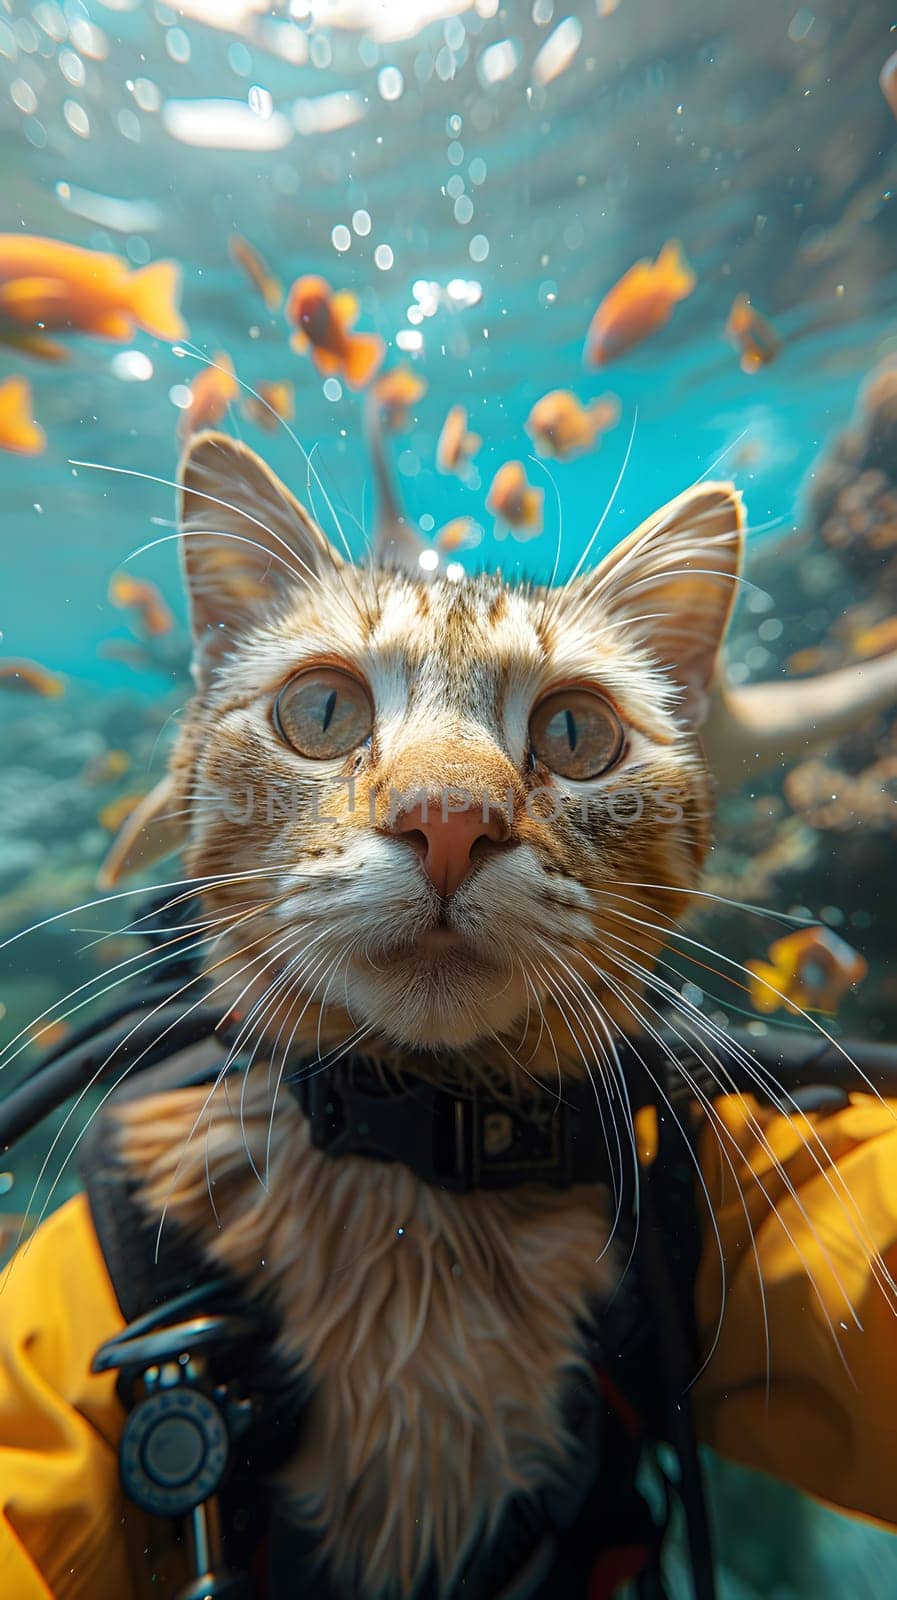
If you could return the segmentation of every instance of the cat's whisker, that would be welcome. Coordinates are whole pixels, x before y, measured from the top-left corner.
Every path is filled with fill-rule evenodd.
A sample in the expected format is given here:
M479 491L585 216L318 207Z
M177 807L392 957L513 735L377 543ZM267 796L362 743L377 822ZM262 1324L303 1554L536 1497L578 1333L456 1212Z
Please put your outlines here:
M294 1023L289 1037L285 1043L274 1083L266 1137L265 1156L266 1182L270 1172L271 1150L277 1099L298 1029L311 1002L311 996ZM321 1062L321 1028L330 985L344 959L347 966L358 941L354 941L342 952L338 952L327 975L327 984L320 1005L317 1034L317 1061ZM357 1027L354 1034L361 1038L368 1030L364 1029L359 1033ZM276 1057L276 1043L271 1058L273 1063Z
M175 1023L171 1022L132 1059L101 1098L75 1137L53 1180L37 1221L37 1227L42 1221L71 1158L96 1116L127 1076L137 1067L147 1053L169 1034ZM165 1007L172 1004L197 984L204 983L214 971L228 964L268 938L263 934L242 947L241 951L227 955L212 965L193 975L172 993L167 993L159 1003L141 1016L117 1044L115 1050L122 1050L138 1027L143 1027ZM71 1120L102 1076L113 1056L109 1054L82 1088L67 1113L51 1144L31 1191L25 1215L26 1222L52 1156ZM226 976L210 990L202 989L197 999L180 1014L185 1020L201 1005L208 1004L237 977L254 963L250 961L240 968L236 974ZM224 1020L230 1009L229 1005L222 1013L219 1023Z
M813 1015L789 997L788 1004L808 1025L832 1046L857 1075L866 1090L888 1114L892 1121L897 1122L897 1108L889 1102L857 1062L852 1058L839 1040ZM749 980L761 982L768 991L781 999L781 992L770 983L733 958L725 955L679 930L663 930L621 911L614 911L612 914L651 931L662 933L716 958Z
M38 1024L47 1020L66 1021L79 1011L135 978L141 978L158 967L164 968L171 960L172 951L195 953L219 936L217 932L201 938L191 933L185 935L181 927L172 931L170 939L149 952L141 950L88 979L48 1007L10 1039L0 1051L0 1070L10 1065L28 1046ZM128 929L114 931L91 943L90 948L110 937L128 933L138 937L144 932L130 925ZM86 990L90 991L76 1004L64 1009L70 1002ZM244 916L243 921L259 909L259 905L275 903L267 902L255 906ZM114 973L120 974L112 983L103 982ZM232 926L239 924L237 918Z
M697 1104L701 1105L716 1140L720 1155L732 1179L744 1215L757 1275L764 1332L767 1396L769 1391L771 1365L771 1348L766 1290L758 1248L744 1192L734 1161L721 1136L725 1129L711 1100L692 1076L684 1070L674 1053L647 1021L639 1009L637 1001L642 995L626 994L625 986L615 986L612 982L610 986L640 1028L662 1046L674 1071L687 1085ZM684 1126L654 1073L650 1071L641 1052L637 1052L644 1068L667 1104L688 1148L706 1205L707 1215L714 1233L720 1272L720 1307L715 1328L700 1364L687 1387L693 1387L709 1364L719 1344L725 1315L728 1274L722 1237L709 1189L698 1155L694 1150L690 1130Z
M769 1194L757 1174L752 1172L752 1179L769 1204L771 1211L802 1264L807 1279L814 1293L839 1358L849 1380L853 1380L833 1319L825 1302L825 1298L806 1257L774 1200ZM858 1327L862 1328L857 1312L838 1275L830 1258L792 1185L789 1190L801 1217L822 1254L844 1300L847 1311ZM717 1114L707 1111L713 1118L717 1132L723 1132L737 1154L740 1153L737 1142ZM692 1077L690 1086L706 1109L713 1104ZM662 1045L662 1037L641 1016L641 1023L658 1043ZM605 971L604 977L624 1001L625 985L616 985ZM641 1003L662 1020L661 1014L640 994ZM777 1176L789 1187L789 1181L780 1164ZM710 1358L709 1354L704 1361L705 1368ZM638 1015L632 1006L633 1014Z
M347 560L352 563L353 556L336 512L329 499L325 487L312 463L312 453L307 451L286 418L250 384L234 372L217 363L189 339L181 339L178 349L207 367L224 373L235 380L244 393L249 394L284 430L299 452L310 474L313 472L331 515L335 530L344 548Z
M798 927L815 925L813 917L803 917L761 906L754 903L742 901L695 887L616 879L617 885L622 888L636 888L677 895L686 895L693 898L706 899L725 906ZM614 891L602 888L599 892L609 895Z
M163 544L191 536L208 537L209 535L242 543L258 550L269 560L278 561L300 585L311 583L324 587L319 574L300 557L289 542L242 506L238 506L208 491L191 488L191 495L210 504L231 512L257 528L287 552L286 557L246 535L231 533L213 528L183 529L147 542L131 552L129 559L133 559ZM70 459L69 465L153 483L178 490L182 486L175 480L138 470L112 464Z
M821 1179L839 1208L858 1245L862 1248L879 1285L897 1315L897 1286L880 1254L866 1234L862 1215L838 1165L815 1126L803 1112L786 1087L769 1074L780 1103L777 1109L785 1116L800 1138ZM768 1093L770 1085L747 1050L699 1011L697 1007L671 984L632 959L616 956L614 960L639 981L657 987L670 1005L708 1041L715 1041L718 1047L740 1064L762 1096ZM800 1209L799 1198L788 1183L784 1170L777 1165L774 1153L751 1106L735 1085L730 1072L715 1052L711 1050L712 1067L703 1063L718 1085L736 1098L759 1145ZM622 943L637 951L639 947L608 932L607 937L614 943ZM832 1273L847 1301L847 1295L833 1264L829 1262ZM837 1179L837 1189L831 1175L833 1171Z
M224 1062L216 1075L184 1141L161 1208L155 1247L155 1258L157 1259L169 1207L191 1142L206 1112L212 1104L214 1097L222 1083L226 1086L227 1076L239 1050L239 1037L231 1044ZM246 1142L245 1127L242 1128L244 1145L250 1166L261 1185L265 1187ZM261 998L262 1005L284 975L279 972ZM245 1070L247 1077L255 1058L254 1052ZM233 1116L233 1110L229 1105L229 1114Z
M557 973L553 982L560 984L567 997L569 1011L565 1007L545 969L541 968L543 979L551 992L565 1022L593 1091L600 1118L611 1169L614 1210L607 1240L599 1258L610 1248L621 1219L625 1193L625 1178L622 1147L618 1124L611 1110L610 1119L618 1161L615 1171L613 1165L613 1155L602 1098L592 1073L593 1066L599 1071L610 1109L613 1099L613 1089L617 1088L622 1102L622 1093L612 1074L605 1075L606 1059L603 1053L603 1044L589 1029L568 987ZM584 1050L570 1021L571 1012L578 1021L587 1045L593 1048L589 1051ZM637 1196L638 1180L638 1167L633 1135L632 1148L634 1162L633 1179ZM567 967L549 947L545 947L554 963Z
M585 567L591 552L600 534L615 503L629 465L636 435L639 413L636 405L629 437L621 466L605 507L573 570L566 581L567 585L572 584ZM558 590L560 595L564 590Z
M784 1165L777 1156L752 1107L734 1086L730 1073L711 1048L711 1064L704 1060L704 1066L717 1086L735 1095L744 1113L747 1125L758 1146L769 1161L772 1169L787 1192L819 1249L851 1315L859 1326L859 1319L836 1267L803 1203L802 1199ZM663 987L671 1004L695 1026L701 1026L709 1042L715 1037L722 1047L745 1065L751 1063L747 1053L686 1001L678 992L651 973L642 964L616 953L611 955L611 962L637 979L645 1006L655 1011L644 992L645 983L653 983ZM789 1116L791 1123L842 1213L857 1242L862 1248L887 1298L896 1291L883 1262L862 1231L858 1231L804 1132ZM606 968L600 969L588 963L610 982ZM661 1019L681 1039L680 1035L667 1018ZM825 1146L818 1140L825 1155L831 1161ZM881 1279L882 1272L887 1277L889 1288ZM845 1192L852 1205L852 1199L845 1185Z

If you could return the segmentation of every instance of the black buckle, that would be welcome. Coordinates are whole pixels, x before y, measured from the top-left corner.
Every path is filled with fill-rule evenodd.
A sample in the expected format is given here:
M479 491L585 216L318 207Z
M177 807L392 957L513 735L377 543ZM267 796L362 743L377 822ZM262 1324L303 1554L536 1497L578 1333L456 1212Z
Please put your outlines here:
M568 1187L574 1180L570 1106L547 1096L522 1100L499 1099L475 1090L463 1095L454 1094L417 1077L390 1082L376 1066L358 1058L297 1074L289 1084L309 1122L312 1146L331 1156L358 1155L383 1161L401 1161L425 1181L460 1193L475 1188L507 1188L530 1181Z

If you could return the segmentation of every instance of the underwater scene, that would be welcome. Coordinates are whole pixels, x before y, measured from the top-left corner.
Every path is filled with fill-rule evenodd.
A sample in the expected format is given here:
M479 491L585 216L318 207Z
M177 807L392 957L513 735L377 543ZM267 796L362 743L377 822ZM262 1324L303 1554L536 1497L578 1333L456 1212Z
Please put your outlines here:
M714 838L681 940L667 951L662 1001L700 1009L714 1030L761 1044L775 1028L882 1045L897 1038L897 19L879 0L279 0L5 0L0 9L0 552L0 1101L114 1003L145 946L139 919L160 889L179 882L176 812L167 851L143 850L140 830L192 695L190 630L177 519L178 459L210 427L252 447L309 510L342 558L363 564L378 535L427 579L463 586L467 574L499 570L508 581L555 586L590 568L664 504L703 481L733 481L745 500L746 553L706 731L716 799ZM707 1448L704 1458L721 1600L877 1600L897 1593L897 1543L882 1512L849 1516ZM0 1154L4 1256L81 1187L80 1136L106 1091L90 1082ZM668 1594L693 1594L683 1517L677 1511L664 1556ZM9 1597L97 1591L15 1587Z

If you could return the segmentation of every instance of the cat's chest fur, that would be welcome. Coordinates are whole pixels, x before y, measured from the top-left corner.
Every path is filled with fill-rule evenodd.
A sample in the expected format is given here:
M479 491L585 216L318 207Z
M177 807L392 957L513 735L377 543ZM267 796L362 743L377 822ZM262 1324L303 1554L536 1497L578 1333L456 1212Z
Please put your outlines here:
M551 1483L569 1452L561 1417L564 1391L583 1363L582 1321L613 1275L603 1250L607 1226L599 1190L581 1188L562 1194L527 1188L496 1194L451 1195L425 1186L404 1167L351 1158L335 1161L308 1146L306 1125L294 1105L279 1100L266 1162L271 1096L262 1081L246 1095L241 1120L238 1094L228 1106L222 1087L197 1124L207 1091L168 1093L123 1112L124 1159L142 1178L148 1207L191 1231L212 1258L273 1299L282 1323L281 1352L307 1374L312 1399L300 1446L280 1476L288 1495L324 1529L330 1562L349 1593L409 1593L415 1578L434 1563L445 1580L455 1570L471 1537L494 1526L512 1492Z

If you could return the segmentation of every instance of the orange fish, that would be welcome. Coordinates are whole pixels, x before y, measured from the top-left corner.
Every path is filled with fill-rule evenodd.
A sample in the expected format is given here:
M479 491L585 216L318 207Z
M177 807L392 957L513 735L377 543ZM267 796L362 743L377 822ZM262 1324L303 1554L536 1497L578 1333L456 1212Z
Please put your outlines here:
M167 342L183 337L187 331L176 307L181 273L175 263L165 260L134 271L118 257L27 234L1 234L0 239L0 339L47 360L66 359L63 348L46 338L47 331L79 332L120 342L130 341L138 328Z
M99 811L98 818L99 824L109 832L116 833L128 818L146 797L143 792L126 794L110 802Z
M33 418L31 389L27 379L14 374L0 383L0 449L19 454L34 455L42 453L46 445L46 437L43 430Z
M482 447L482 438L478 434L468 431L466 407L458 404L450 408L442 428L437 445L437 468L444 473L461 473Z
M66 1039L71 1031L69 1023L61 1019L39 1021L31 1025L27 1030L29 1043L42 1051L48 1051L55 1048Z
M747 373L753 373L774 361L781 348L781 338L768 320L755 310L747 294L739 293L733 302L726 325L726 334L739 351L741 369Z
M159 664L143 646L128 640L108 639L98 644L97 653L101 658L122 663L136 670L154 670Z
M217 425L226 416L229 405L239 397L240 389L232 362L226 353L219 351L214 356L212 365L200 369L189 384L192 397L191 405L181 412L177 431L179 440L183 443L193 435L205 428Z
M285 312L287 319L297 330L291 338L292 347L301 353L308 352L321 375L342 377L351 389L362 389L372 380L385 355L385 345L379 336L372 334L356 334L351 332L359 314L358 297L347 291L333 293L327 281L320 276L308 275L296 280L288 294Z
M109 587L109 599L116 607L132 609L137 613L139 631L146 637L159 637L171 631L174 625L174 617L157 586L148 580L136 578L127 573L119 572L112 575Z
M732 466L739 470L746 470L761 463L767 454L767 447L761 439L746 439L734 452L731 458Z
M256 385L256 394L244 396L243 409L247 417L266 432L274 433L281 421L291 422L295 415L294 385L288 380L269 381L263 380Z
M855 633L851 641L856 655L868 658L897 650L897 616L891 616Z
M66 692L64 679L36 662L20 658L0 659L0 682L9 688L23 690L47 698L59 698Z
M246 239L238 233L233 233L229 242L229 250L232 258L242 269L261 296L266 307L270 310L274 311L280 308L283 297L282 285L273 274L259 251Z
M436 549L446 554L475 547L480 541L480 534L472 519L467 516L459 516L446 523L435 536L433 542Z
M529 485L523 464L519 461L513 460L504 464L497 472L492 482L486 504L499 522L514 530L518 538L527 539L535 537L542 531L544 491Z
M407 366L398 366L384 373L376 379L373 391L388 432L396 433L408 426L410 409L419 402L426 392L427 384Z
M799 675L824 671L830 668L833 664L828 652L820 646L811 646L800 649L787 658L786 669L790 674Z
M129 770L132 758L122 749L110 749L88 762L82 772L83 781L92 786L98 786L117 780Z
M660 329L669 321L677 304L692 293L696 285L696 278L677 239L664 244L655 263L646 258L638 261L625 273L603 299L594 315L587 336L584 355L588 365L605 366Z
M897 119L897 53L893 53L887 60L881 70L879 81L882 92L887 103L893 114Z
M746 965L751 973L750 990L752 1003L758 1011L768 1014L782 1007L819 1010L833 1015L850 988L864 979L868 970L866 959L827 927L818 926L800 930L778 940L769 947L767 961L748 961Z
M605 395L586 406L569 390L555 390L544 395L533 407L525 425L540 454L562 461L568 460L593 448L599 436L620 421L620 403L614 395Z

